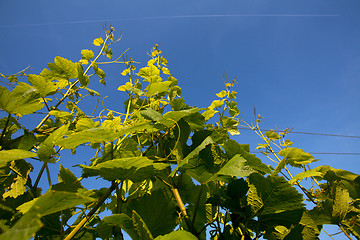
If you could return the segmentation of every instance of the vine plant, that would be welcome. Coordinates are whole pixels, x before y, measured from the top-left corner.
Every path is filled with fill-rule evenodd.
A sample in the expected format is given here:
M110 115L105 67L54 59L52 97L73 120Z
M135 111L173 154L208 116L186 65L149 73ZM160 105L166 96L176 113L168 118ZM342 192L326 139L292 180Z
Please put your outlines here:
M260 128L261 116L256 117L255 125L246 124L265 141L257 146L272 162L267 164L251 153L249 145L236 142L230 136L239 134L238 127L241 122L236 101L237 92L232 90L236 80L225 82L225 89L217 94L218 98L205 108L192 107L186 104L176 78L172 75L158 45L153 46L147 65L138 69L138 63L131 59L125 61L123 55L113 61L111 45L118 41L114 37L114 28L109 28L104 39L98 38L92 42L99 49L96 57L92 50L81 50L82 58L75 63L59 56L38 75L22 72L12 75L0 75L6 79L0 89L0 108L5 115L0 121L1 134L0 169L0 239L127 239L125 232L132 239L158 240L177 239L317 239L325 224L337 225L343 235L350 239L360 237L360 175L325 165L310 169L310 164L316 160L312 155L292 146L292 142L286 138L288 131L268 131L263 133ZM123 63L124 69L121 74L125 82L117 89L127 96L123 110L103 108L97 116L80 109L79 102L86 100L89 96L100 97L99 93L89 87L94 78L99 78L101 83L105 84L105 73L99 64ZM84 164L76 163L82 170L82 176L77 176L61 165L58 174L58 183L51 183L50 169L55 162L59 161L64 149L71 149L74 155L85 149L95 149L95 155ZM102 178L110 183L108 187L88 190L82 186L83 178ZM46 192L39 188L39 180L47 175L50 188ZM28 129L38 117L38 113L46 114L33 129ZM43 164L40 169L33 169L34 160ZM298 174L292 175L292 168L299 168ZM106 57L110 59L105 62L99 61ZM32 119L31 124L22 118Z

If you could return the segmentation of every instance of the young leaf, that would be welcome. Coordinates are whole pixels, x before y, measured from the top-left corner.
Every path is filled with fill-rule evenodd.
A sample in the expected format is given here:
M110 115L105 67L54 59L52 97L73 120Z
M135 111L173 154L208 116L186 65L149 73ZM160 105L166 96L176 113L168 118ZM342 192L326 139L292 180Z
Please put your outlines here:
M102 38L100 37L95 39L94 38L93 44L96 46L101 46L103 43L104 42Z
M215 95L221 98L223 98L227 95L227 91L223 90L217 94Z
M312 162L317 161L311 154L307 153L306 153L301 149L296 148L292 147L293 148L286 148L282 149L279 153L279 155L284 157L285 160L286 158L286 163L290 164L292 166L296 167L300 167L305 164L311 163ZM269 134L268 134L269 136L271 135Z
M87 87L89 83L89 77L85 75L84 76L83 69L83 68L81 64L79 63L77 63L78 78L80 83L83 87Z
M84 49L82 50L81 51L81 52L83 59L89 60L93 58L94 58L94 54L92 50Z

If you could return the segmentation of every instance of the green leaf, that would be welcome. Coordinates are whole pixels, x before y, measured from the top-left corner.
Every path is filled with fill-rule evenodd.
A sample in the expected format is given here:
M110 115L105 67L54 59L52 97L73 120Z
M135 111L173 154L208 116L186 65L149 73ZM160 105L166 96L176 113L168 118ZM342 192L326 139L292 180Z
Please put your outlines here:
M230 99L236 99L237 93L236 91L231 91L229 95Z
M192 165L194 164L190 161L195 158L195 159L199 157L198 156L201 150L202 150L208 145L214 142L210 136L208 136L203 140L201 144L194 149L183 159L181 161L175 169L173 170L169 176L171 177L175 176L176 172L181 168L189 169L193 168L197 166L197 165L198 164ZM197 161L195 162L197 163Z
M323 165L307 171L299 173L293 179L288 182L292 184L296 181L302 180L308 177L315 177L319 180L323 179L331 182L336 180L340 180L343 179L349 181L354 181L360 175L341 169L335 169L329 166Z
M145 117L150 119L151 120L156 121L160 121L163 117L161 113L151 108L147 108L147 109L141 111L140 113Z
M212 110L219 107L223 106L223 105L225 101L225 99L220 99L222 100L214 100L209 107L210 110Z
M249 191L247 199L248 203L251 207L253 212L259 214L267 219L273 217L275 220L275 215L286 211L303 210L304 207L302 195L293 187L282 177L274 176L270 176L264 177L259 174L251 174L248 178ZM285 221L287 217L289 221L292 219L291 216L287 216L285 215L283 220Z
M342 189L340 186L336 187L335 197L332 214L332 219L336 224L340 224L345 218L348 212L349 212L350 204L349 206L350 198L349 193L347 189Z
M55 144L61 146L64 148L69 149L73 149L81 144L89 142L92 143L111 142L124 134L131 133L142 130L149 129L153 126L146 122L142 122L128 127L123 127L119 126L121 130L118 130L111 126L107 127L92 128L70 134L65 138L60 139Z
M91 167L83 165L79 165L83 168L83 177L100 176L105 179L110 181L119 179L120 180L126 180L128 179L134 182L138 182L153 177L156 173L169 167L169 164L155 162L145 157L132 157L128 158L109 160Z
M267 131L265 134L266 137L272 140L279 140L281 137L278 133L273 130L269 130L271 131Z
M92 59L93 57L94 59L94 54L92 50L84 49L82 51L81 49L82 58L88 60Z
M146 89L147 91L147 96L153 96L157 94L167 92L169 88L172 83L171 81L166 81L162 82L158 82L150 83Z
M151 80L156 79L152 77L159 76L160 74L160 70L155 66L151 64L151 65L140 69L138 73L139 76L142 77L151 82Z
M20 82L15 88L12 92L11 92L4 87L0 86L0 109L2 109L8 113L11 114L25 115L30 114L38 110L42 109L44 105L39 101L39 94L37 90L26 83Z
M138 199L134 199L130 201L126 208L129 209L129 213L134 210L139 214L146 225L148 229L154 237L171 232L175 228L177 224L177 206L172 200L171 196L167 195L164 190L160 190L152 191L150 195L146 195Z
M129 74L130 74L131 70L132 69L128 68L124 70L123 71L121 74L121 75L125 76Z
M248 166L252 169L257 171L262 174L268 174L272 172L271 168L265 164L258 158L257 159L256 155L252 154L249 152L250 150L248 145L240 144L235 141L235 140L229 139L231 140L228 140L222 145L225 150L229 158L233 158L236 154L240 154L245 160L246 158L246 166Z
M11 239L18 240L27 240L33 238L35 234L43 225L41 221L40 220L40 216L41 215L36 212L32 212L32 213L25 215L18 221L15 224L11 229L0 235L0 240L7 240Z
M136 228L139 235L139 240L153 240L153 237L148 228L146 224L142 219L138 213L134 210L132 210L132 220L135 228Z
M170 127L174 125L177 122L184 117L189 116L199 111L200 109L199 110L196 106L195 108L184 110L176 111L172 111L168 112L163 115L163 119L158 122L168 127Z
M4 199L5 198L9 197L16 198L21 195L23 195L26 191L26 187L25 185L27 181L27 177L25 178L22 176L18 176L15 181L11 184L11 188L2 195Z
M49 95L56 93L58 86L54 83L50 81L46 80L47 79L40 75L30 74L26 76L28 80L36 90L40 93L40 97L44 97L43 98Z
M49 113L49 115L55 116L55 118L63 119L65 120L69 120L73 118L73 114L65 111L55 110L51 110Z
M45 216L57 212L74 207L75 206L95 201L96 199L86 196L82 194L71 192L59 191L49 190L43 195L30 201L23 204L16 209L25 214L28 212L35 212L43 216Z
M104 42L102 38L100 37L95 39L94 38L93 44L96 46L101 46L103 43Z
M206 121L207 121L215 115L215 113L219 112L217 111L212 109L208 109L210 110L207 110L201 114L204 116L204 117Z
M32 152L20 149L13 149L9 150L4 150L0 151L0 167L6 166L8 162L15 160L23 159L27 158L36 157L37 155L37 154Z
M292 166L296 167L300 167L305 164L311 163L312 162L317 161L311 154L307 153L304 152L304 150L292 147L293 148L285 148L281 150L278 154L286 159L286 163L291 165Z
M83 87L87 87L89 83L89 77L85 75L84 76L83 69L83 68L81 64L79 63L77 64L78 78L80 83Z
M179 231L174 231L170 233L163 236L159 236L154 239L156 240L195 240L199 239L192 234L191 233L184 230L177 230Z
M247 165L246 164L246 159L245 159L239 154L237 154L223 165L219 171L212 177L207 181L211 181L217 179L217 177L222 176L238 177L243 178L249 176L250 174L256 172Z
M111 234L113 226L117 226L121 228L134 240L141 240L138 233L137 228L135 228L134 224L131 218L127 215L123 213L119 214L114 214L110 216L105 216L97 227L96 229L98 233L101 238L107 238L111 237Z
M65 80L74 79L78 77L78 73L77 71L76 64L71 61L61 57L57 56L56 56L54 60L54 63L48 63L48 67L51 71L44 71L40 74L43 76L50 79Z
M67 136L67 137L59 140L56 144L63 147L67 149L71 149L75 148L81 144L89 142L92 143L99 143L107 141L111 142L121 135L119 132L114 129L110 128L98 127L100 128L92 128L88 129L68 135Z
M225 98L223 97L227 96L227 91L223 90L217 94L215 95L221 98Z
M63 135L64 136L68 129L69 124L65 124L67 125L64 125L59 128L52 133L41 143L37 152L37 154L40 160L46 162L53 162L54 160L53 158L51 161L51 155L55 154L56 152L54 148L55 145L58 140L62 139Z

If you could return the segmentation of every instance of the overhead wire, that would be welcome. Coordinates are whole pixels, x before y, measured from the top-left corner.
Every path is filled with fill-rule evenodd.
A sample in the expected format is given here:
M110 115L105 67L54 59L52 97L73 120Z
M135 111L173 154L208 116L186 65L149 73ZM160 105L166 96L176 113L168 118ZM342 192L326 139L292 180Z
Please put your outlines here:
M281 133L285 133L291 134L289 133L298 134L314 135L321 136L336 137L355 138L360 139L360 136L350 135L337 134L325 133L306 132L298 131L286 131L282 130L264 129L260 129L258 130L265 131L275 131ZM360 157L360 153L352 152L307 152L313 155L343 155L354 156L359 155ZM255 131L253 129L245 127L238 127L238 129L251 131ZM251 151L251 153L261 153L263 152L257 151Z

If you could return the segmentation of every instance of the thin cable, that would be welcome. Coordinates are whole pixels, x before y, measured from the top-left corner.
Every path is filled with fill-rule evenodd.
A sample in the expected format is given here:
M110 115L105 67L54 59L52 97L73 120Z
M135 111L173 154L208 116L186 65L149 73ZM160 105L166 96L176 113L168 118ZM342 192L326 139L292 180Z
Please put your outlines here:
M309 154L316 155L360 155L360 153L339 153L333 152L335 153L325 152L308 152ZM250 151L250 153L261 153L263 152L257 151Z
M122 21L147 20L171 19L175 19L198 18L219 18L242 17L339 17L339 14L239 14L233 15L215 14L213 15L186 15L164 16L158 16L127 18L115 19L85 20L75 21L61 22L39 23L16 24L10 25L0 25L0 28L26 27L46 26L57 25L74 24L97 23L111 22Z
M308 132L292 131L287 132L290 133L298 134L315 135L323 136L340 137L355 138L359 138L360 140L360 136L346 135L339 134L321 133ZM245 130L253 131L254 130L249 128L243 127L238 127L238 129ZM262 131L275 131L275 130L271 129L259 129ZM287 131L282 131L276 130L277 131L275 132L281 132L283 133Z

